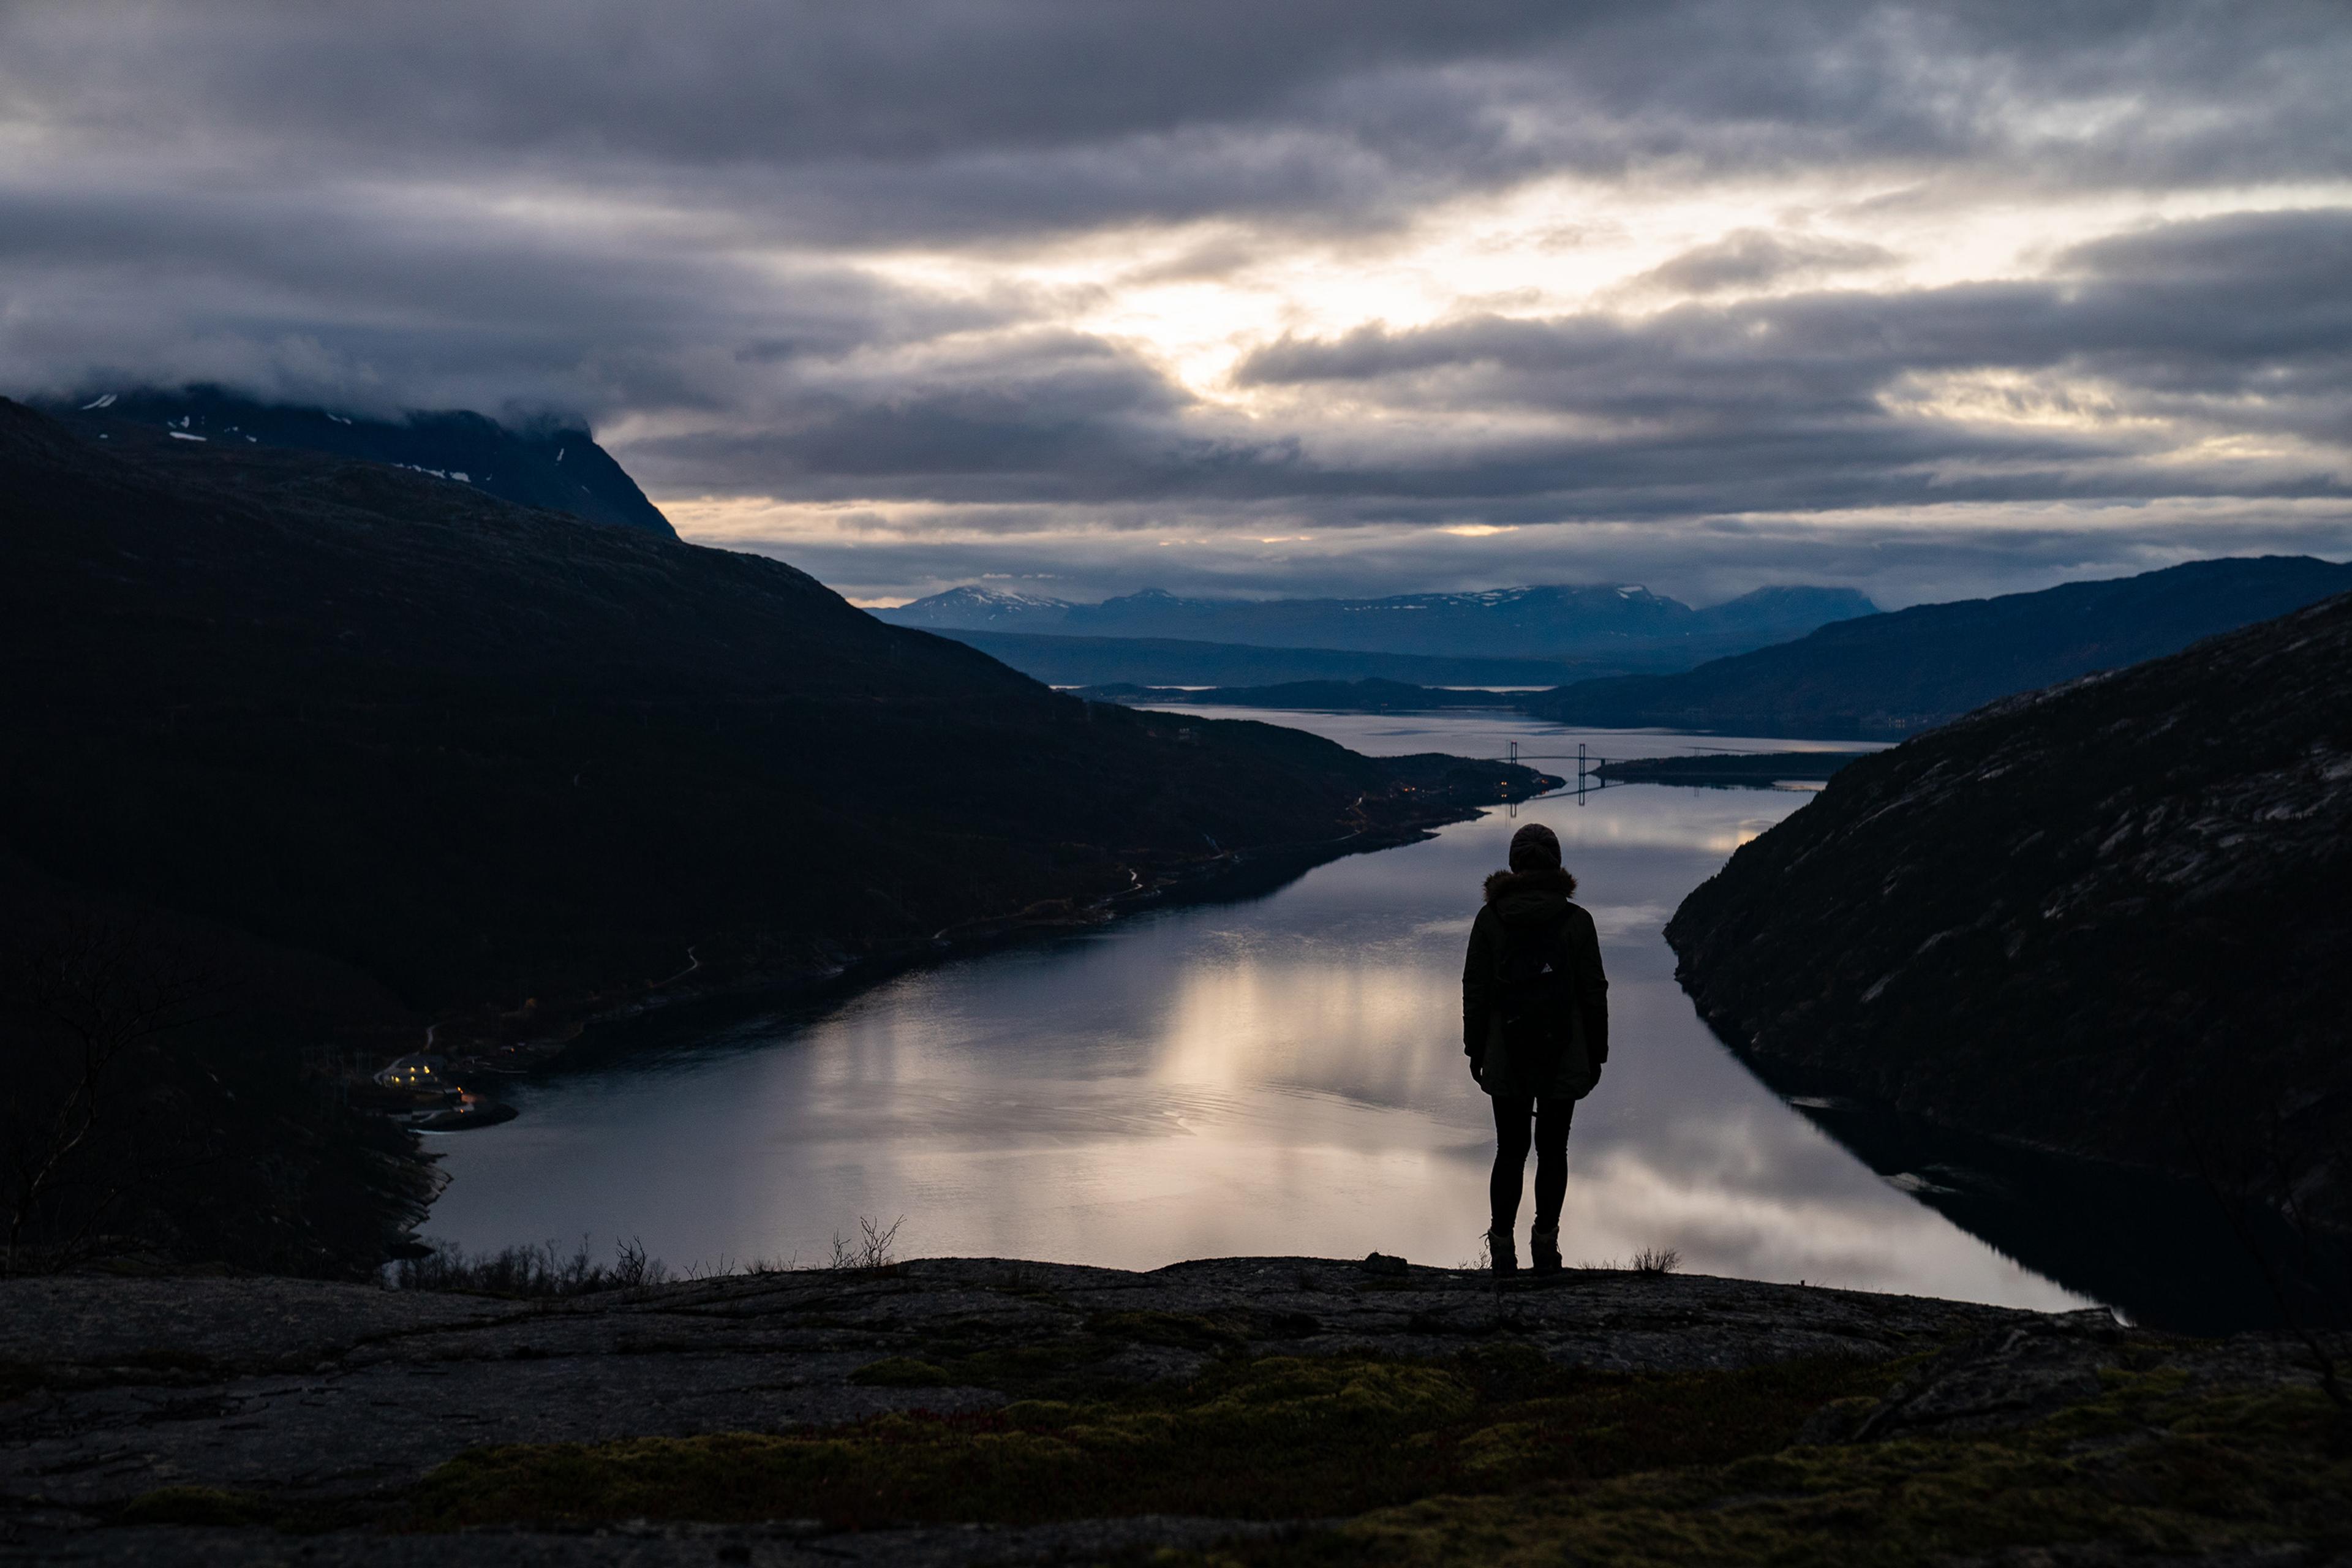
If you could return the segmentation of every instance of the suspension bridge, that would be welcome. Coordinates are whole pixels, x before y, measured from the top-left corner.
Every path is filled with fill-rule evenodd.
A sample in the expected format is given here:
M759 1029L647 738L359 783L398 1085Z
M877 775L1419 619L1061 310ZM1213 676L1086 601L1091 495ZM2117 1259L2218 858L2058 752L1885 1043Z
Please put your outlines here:
M1659 757L1655 750L1635 756L1611 757L1591 752L1588 742L1579 742L1576 751L1547 753L1522 751L1518 741L1507 742L1505 753L1490 760L1516 764L1551 761L1575 763L1573 788L1561 790L1552 798L1573 794L1580 806L1587 795L1614 785L1643 780L1612 780L1600 771L1612 763L1649 762L1671 763L1674 759ZM1685 745L1670 749L1688 758L1766 758L1794 762L1797 756L1784 750ZM1864 752L1801 748L1801 753L1814 767L1836 758L1833 768ZM1647 782L1699 783L1752 782L1734 764L1731 780L1666 777ZM1789 776L1801 779L1827 778L1827 773L1816 773L1801 767L1788 769ZM1509 815L1517 815L1514 805Z

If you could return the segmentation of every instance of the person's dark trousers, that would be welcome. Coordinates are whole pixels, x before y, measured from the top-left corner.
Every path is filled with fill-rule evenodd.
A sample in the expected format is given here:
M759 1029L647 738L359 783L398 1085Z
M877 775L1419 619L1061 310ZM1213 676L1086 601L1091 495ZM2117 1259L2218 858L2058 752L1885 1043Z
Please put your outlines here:
M1507 1238L1515 1227L1526 1161L1531 1141L1537 1152L1535 1237L1536 1263L1539 1271L1559 1266L1556 1237L1567 1183L1566 1149L1575 1102L1571 1100L1537 1100L1496 1096L1491 1099L1498 1144L1490 1179L1491 1231Z

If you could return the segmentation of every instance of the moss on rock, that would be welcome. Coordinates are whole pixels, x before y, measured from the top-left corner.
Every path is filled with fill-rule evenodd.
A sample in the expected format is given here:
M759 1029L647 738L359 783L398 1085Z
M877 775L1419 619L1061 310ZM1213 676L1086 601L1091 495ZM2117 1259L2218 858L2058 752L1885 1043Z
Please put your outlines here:
M410 1521L420 1529L644 1518L726 1521L807 1517L843 1526L974 1521L1013 1523L1158 1512L1261 1519L1333 1517L1450 1491L1509 1490L1566 1476L1582 1479L1669 1464L1769 1452L1786 1447L1809 1414L1832 1400L1883 1391L1900 1368L1837 1359L1728 1373L1638 1377L1560 1371L1533 1354L1487 1352L1437 1362L1376 1356L1227 1359L1190 1382L1097 1400L1025 1399L984 1415L894 1415L832 1430L476 1449L439 1468L418 1491ZM867 1370L878 1382L943 1370L897 1357Z
M1885 1568L2092 1542L2115 1552L2175 1558L2294 1545L2326 1562L2352 1546L2352 1458L2334 1411L2314 1389L2194 1396L2167 1392L2162 1381L2116 1379L2107 1397L2015 1432L1970 1440L1907 1440L1836 1447L1796 1447L1726 1464L1658 1470L1584 1485L1553 1479L1503 1494L1436 1496L1364 1515L1328 1532L1216 1554L1168 1554L1167 1563L1286 1568L1339 1562L1425 1568L1454 1563L1556 1564L1565 1560L1610 1568L1770 1563Z

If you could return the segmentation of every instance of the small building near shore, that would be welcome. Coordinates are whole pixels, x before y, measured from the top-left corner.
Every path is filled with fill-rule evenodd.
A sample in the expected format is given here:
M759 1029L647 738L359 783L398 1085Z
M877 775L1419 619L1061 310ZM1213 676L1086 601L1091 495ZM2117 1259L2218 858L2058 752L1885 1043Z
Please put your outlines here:
M374 1081L384 1087L397 1089L438 1089L452 1087L447 1079L446 1059L438 1055L413 1054L401 1057L374 1075Z

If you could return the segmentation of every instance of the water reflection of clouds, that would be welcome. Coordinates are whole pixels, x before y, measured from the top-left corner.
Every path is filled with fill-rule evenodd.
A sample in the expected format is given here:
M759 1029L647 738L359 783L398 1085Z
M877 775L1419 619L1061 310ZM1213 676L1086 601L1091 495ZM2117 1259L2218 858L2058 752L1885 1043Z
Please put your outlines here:
M1324 964L1253 963L1187 966L1151 1069L1159 1081L1235 1086L1258 1083L1310 1084L1368 1105L1427 1104L1437 1053L1458 1030L1459 1005L1429 984L1425 971L1363 961Z
M1234 1252L1356 1257L1374 1248L1445 1265L1475 1255L1492 1131L1488 1103L1469 1080L1457 1041L1460 948L1484 879L1520 822L1540 819L1559 830L1604 937L1617 1047L1601 1089L1578 1110L1564 1237L1570 1256L1599 1259L1673 1246L1696 1270L2058 1307L2075 1303L1879 1179L1759 1084L1711 1039L1675 984L1659 925L1740 837L1797 807L1803 798L1630 786L1487 816L1412 847L1337 861L1266 898L1167 911L1087 936L905 975L820 1017L770 1030L770 1044L672 1057L658 1074L621 1068L527 1087L522 1120L446 1143L453 1182L431 1228L473 1247L554 1237L637 1235L675 1263L756 1255L816 1257L860 1215L908 1217L901 1242L914 1252L1035 1257L1138 1267ZM1386 721L1381 750L1472 749L1456 737Z
M1618 904L1591 901L1584 905L1594 919L1596 928L1604 941L1638 932L1651 932L1658 931L1673 912L1673 907L1654 902Z

